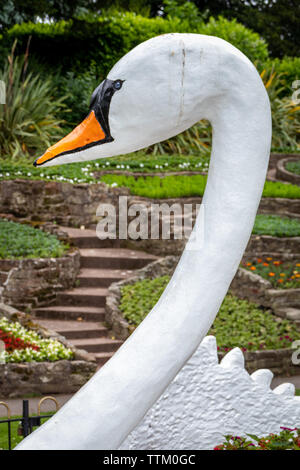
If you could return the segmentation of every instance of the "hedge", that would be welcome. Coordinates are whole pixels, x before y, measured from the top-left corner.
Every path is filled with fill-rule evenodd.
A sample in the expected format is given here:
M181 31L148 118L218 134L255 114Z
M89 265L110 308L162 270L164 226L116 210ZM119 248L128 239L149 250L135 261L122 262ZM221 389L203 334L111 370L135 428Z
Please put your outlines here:
M91 63L96 63L100 75L104 76L123 55L138 44L154 36L171 32L191 32L218 36L230 42L242 51L253 61L265 61L268 57L267 44L258 34L248 29L234 20L230 21L221 17L217 19L211 18L206 24L199 20L198 26L191 26L185 21L181 21L177 18L164 19L160 17L148 18L129 12L103 16L91 21L84 19L74 19L67 21L62 21L52 24L44 24L24 23L20 25L16 25L9 30L6 36L0 39L0 52L4 50L8 51L14 40L18 39L18 52L25 51L28 37L32 36L30 48L31 54L41 63L53 70L60 68L64 71L71 70L82 72L89 67Z

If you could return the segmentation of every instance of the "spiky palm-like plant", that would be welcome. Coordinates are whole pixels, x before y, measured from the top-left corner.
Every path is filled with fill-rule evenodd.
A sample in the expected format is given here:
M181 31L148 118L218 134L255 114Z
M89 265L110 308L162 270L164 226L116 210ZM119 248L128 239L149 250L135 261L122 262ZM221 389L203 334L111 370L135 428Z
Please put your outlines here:
M58 117L60 112L64 106L64 96L58 99L53 97L53 87L51 79L43 79L38 75L27 73L28 56L28 52L22 57L14 57L15 43L8 61L3 70L0 71L0 79L5 83L6 93L6 104L0 104L0 154L1 158L15 158L23 156L30 156L41 151L46 148L62 136L64 132L61 128L63 121Z

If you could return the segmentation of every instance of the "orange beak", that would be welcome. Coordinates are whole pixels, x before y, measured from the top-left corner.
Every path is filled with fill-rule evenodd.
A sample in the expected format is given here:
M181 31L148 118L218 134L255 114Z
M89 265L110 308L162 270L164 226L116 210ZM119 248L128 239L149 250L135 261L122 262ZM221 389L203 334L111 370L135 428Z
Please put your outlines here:
M69 134L54 145L48 148L46 152L34 162L34 166L39 166L55 158L64 154L71 153L85 149L103 141L106 137L105 133L95 116L94 111L91 111L87 118L80 124Z

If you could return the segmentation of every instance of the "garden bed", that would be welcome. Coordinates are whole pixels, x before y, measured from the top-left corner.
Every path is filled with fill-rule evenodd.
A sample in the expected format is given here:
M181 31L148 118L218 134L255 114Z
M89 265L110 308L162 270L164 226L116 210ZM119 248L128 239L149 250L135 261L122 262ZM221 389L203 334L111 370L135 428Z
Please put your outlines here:
M0 398L21 397L27 394L74 393L95 373L97 366L92 355L77 349L63 337L52 331L47 329L32 321L31 317L7 305L0 304L0 339L5 343L5 351L0 351Z
M247 371L252 372L258 368L269 368L277 375L290 375L299 374L299 366L294 366L291 362L292 352L290 345L293 340L300 338L300 334L296 326L292 321L278 318L269 311L262 309L251 303L229 296L225 300L210 333L217 337L220 359L229 350L238 345L244 352ZM152 263L139 271L132 278L113 284L109 289L106 304L106 321L115 336L124 340L128 337L138 324L151 309L163 291L177 263L177 257L170 256ZM257 303L259 297L257 293L258 287L266 296L266 292L260 284L264 284L264 280L257 275L255 281L255 299ZM227 316L230 311L230 318L234 318L234 325L229 324ZM253 276L252 272L240 269L245 275ZM267 324L269 329L261 337L261 328L265 329ZM242 344L248 334L250 330L250 335L247 344ZM254 294L251 290L252 299L253 300ZM241 288L240 282L238 294ZM244 318L245 314L250 318Z
M0 281L2 285L0 289L0 298L2 302L23 309L30 308L49 303L55 299L57 291L69 288L74 285L80 266L80 257L78 249L69 249L68 245L61 243L55 236L24 224L18 224L11 221L0 219Z
M284 158L278 161L276 168L276 178L294 184L300 185L300 158L295 156L293 157ZM289 170L289 165L291 167L290 170L294 168L294 172Z

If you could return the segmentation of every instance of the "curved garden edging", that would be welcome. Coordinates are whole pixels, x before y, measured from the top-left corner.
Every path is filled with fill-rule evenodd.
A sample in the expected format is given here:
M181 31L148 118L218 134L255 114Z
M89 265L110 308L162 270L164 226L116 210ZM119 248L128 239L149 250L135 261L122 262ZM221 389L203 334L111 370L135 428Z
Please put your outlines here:
M290 162L299 161L299 157L293 156L295 157L289 157L281 159L277 162L276 169L276 178L280 180L286 181L291 183L294 184L300 185L300 175L298 175L289 171L285 168L286 163Z
M59 341L65 346L73 351L74 359L70 360L61 360L50 362L5 363L5 364L0 363L0 397L8 398L17 397L21 397L27 394L52 394L60 393L67 394L76 392L83 385L87 382L96 371L97 365L93 356L85 351L77 349L62 336L55 332L39 325L34 319L34 323L30 316L23 313L10 306L0 303L0 317L4 316L10 321L17 321L25 327L35 330L41 337L54 339Z
M176 267L179 258L175 256L168 256L151 263L146 267L137 271L135 275L123 281L112 284L109 288L109 292L106 301L106 321L115 336L123 340L127 339L134 329L122 315L119 307L122 286L135 283L138 281L146 279L153 279L158 276L171 275ZM294 300L296 296L296 305L298 305L300 298L300 289L285 289L279 290L271 289L271 283L265 280L259 276L240 267L230 289L232 293L267 307L277 307L283 303L288 302L290 306L295 304ZM295 375L299 374L299 366L291 364L293 350L288 349L245 351L244 354L247 369L250 373L260 368L270 368L275 375ZM219 357L222 358L224 354L220 352Z

